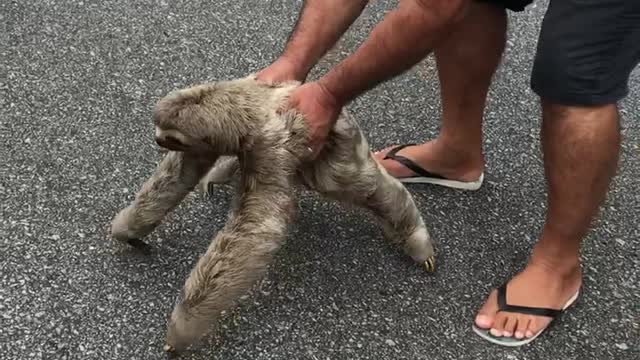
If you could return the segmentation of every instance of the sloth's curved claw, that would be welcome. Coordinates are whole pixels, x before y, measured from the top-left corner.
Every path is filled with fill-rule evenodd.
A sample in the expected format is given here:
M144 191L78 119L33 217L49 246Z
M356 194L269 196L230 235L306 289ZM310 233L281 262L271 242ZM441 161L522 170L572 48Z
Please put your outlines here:
M424 263L424 266L427 272L434 272L435 270L435 258L434 256L430 256Z

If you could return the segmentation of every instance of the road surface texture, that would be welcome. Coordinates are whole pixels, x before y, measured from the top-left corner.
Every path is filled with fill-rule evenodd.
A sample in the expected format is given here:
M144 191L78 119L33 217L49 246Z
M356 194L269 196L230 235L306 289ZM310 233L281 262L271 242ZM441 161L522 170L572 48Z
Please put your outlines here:
M128 204L161 157L154 142L150 111L155 101L173 89L215 79L232 79L260 69L277 56L296 18L301 1L202 1L99 1L7 0L0 2L0 344L0 359L161 359L166 318L190 269L224 222L231 195L229 188L219 187L210 201L194 193L148 239L156 253L143 257L111 242L106 231L114 214ZM539 28L547 3L539 1L525 12L511 17L508 47L491 91L486 116L487 183L480 191L469 193L422 185L409 186L437 242L437 273L428 275L383 241L380 230L366 212L346 208L309 193L301 194L299 220L263 282L224 321L221 332L184 356L189 359L637 359L640 343L639 238L640 188L640 76L637 70L631 80L632 94L622 105L624 142L620 170L596 226L584 244L584 291L577 305L534 343L519 349L505 349L480 340L471 330L472 319L488 292L522 267L544 219L545 191L538 132L540 121L537 99L527 86ZM350 106L375 148L433 138L439 130L439 87L432 57L409 72L367 93ZM375 0L342 41L313 72L312 79L354 49L395 2Z

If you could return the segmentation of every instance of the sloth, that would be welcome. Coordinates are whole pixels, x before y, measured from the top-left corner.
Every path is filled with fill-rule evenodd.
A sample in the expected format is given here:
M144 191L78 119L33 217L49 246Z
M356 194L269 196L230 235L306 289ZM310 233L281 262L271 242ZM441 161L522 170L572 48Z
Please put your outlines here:
M214 185L235 180L235 191L226 223L201 256L185 281L167 324L164 350L173 355L179 354L215 328L222 312L231 308L263 275L287 236L287 231L295 216L295 188L299 186L317 192L329 199L367 209L381 224L383 236L429 272L434 271L434 246L429 232L410 194L401 182L391 176L376 161L360 128L352 116L345 110L341 112L320 153L312 159L308 141L308 130L303 115L294 110L284 110L289 93L301 84L294 81L275 84L259 82L253 74L245 77L201 84L173 91L157 102L152 112L156 143L167 151L151 176L144 182L131 203L113 218L110 229L113 238L146 253L150 247L142 239L156 228L167 214L191 192L201 188L207 193Z

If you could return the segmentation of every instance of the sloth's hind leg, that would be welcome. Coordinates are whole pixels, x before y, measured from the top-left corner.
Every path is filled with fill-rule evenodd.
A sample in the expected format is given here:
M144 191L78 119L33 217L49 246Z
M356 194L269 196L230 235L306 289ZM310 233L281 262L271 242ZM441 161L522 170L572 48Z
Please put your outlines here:
M412 196L401 182L391 176L376 162L369 149L368 143L354 120L344 113L337 122L325 152L303 170L303 177L306 183L325 195L338 200L367 208L381 220L385 236L389 242L401 246L414 261L424 265L429 272L434 270L434 250L431 237Z

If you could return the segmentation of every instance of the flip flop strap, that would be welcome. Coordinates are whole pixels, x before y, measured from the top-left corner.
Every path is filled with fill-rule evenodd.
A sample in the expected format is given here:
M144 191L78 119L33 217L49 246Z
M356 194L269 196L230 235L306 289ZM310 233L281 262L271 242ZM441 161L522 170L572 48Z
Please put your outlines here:
M384 159L391 159L400 163L411 170L415 173L423 177L435 178L440 179L447 179L441 175L430 172L424 169L411 160L403 156L397 154L397 152L409 146L414 146L417 144L403 144L405 145L400 145L392 149L385 155Z
M507 283L505 283L497 289L497 295L499 311L511 312L537 316L544 316L548 317L555 318L561 314L562 310L553 309L547 308L543 308L511 305L507 304L506 297L507 287Z

